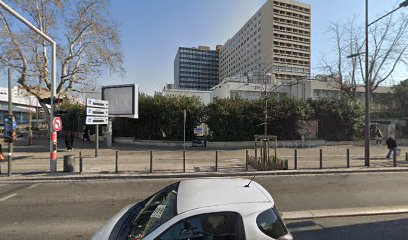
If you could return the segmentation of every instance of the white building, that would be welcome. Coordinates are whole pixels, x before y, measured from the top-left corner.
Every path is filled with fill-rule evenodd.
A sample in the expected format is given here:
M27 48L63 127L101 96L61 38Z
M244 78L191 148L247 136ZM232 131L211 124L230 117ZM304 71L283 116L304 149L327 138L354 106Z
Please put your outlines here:
M213 99L213 95L212 91L191 90L176 89L163 89L161 95L166 96L179 96L194 97L198 97L203 104L206 105L210 104L211 103Z
M32 96L28 96L25 91L17 87L13 87L13 113L18 124L24 124L28 123L28 116L30 112L33 114L33 118L37 118L37 113L41 107L36 98ZM8 115L8 88L0 88L0 123L2 126L4 118Z
M261 98L263 93L266 89L267 91L273 89L277 86L275 83L267 84L248 83L245 77L227 77L217 85L211 89L213 93L213 100L228 98L240 98L249 100L253 100ZM278 97L288 96L289 90L289 86L279 86L272 93Z
M291 86L289 95L298 99L310 99L331 98L339 98L345 94L340 90L337 82L333 81L306 80L296 85ZM391 92L391 87L383 86L378 86L376 90L373 92L372 97L374 101L379 95L389 93ZM356 94L357 98L362 99L364 98L365 91L365 87L362 85L356 88Z
M234 36L225 43L221 49L220 56L220 80L240 74L260 71L257 67L262 66L264 71L267 65L268 71L274 74L278 80L290 80L303 78L310 76L311 16L311 5L293 0L268 0L245 24Z
M249 83L242 77L233 77L231 78L226 78L220 83L211 89L213 92L213 96L214 100L219 99L240 97L240 98L253 100L261 98L262 94L265 89L272 89L276 86L278 86L274 92L277 97L282 97L286 96L304 100L308 99L331 98L340 98L343 94L334 81L328 81L308 80L302 81L295 85L285 85L279 86L279 82L272 83L266 87L262 84ZM389 93L391 92L391 87L379 86L372 95L373 102L377 99L379 95ZM356 88L356 94L358 98L363 99L365 91L363 85Z

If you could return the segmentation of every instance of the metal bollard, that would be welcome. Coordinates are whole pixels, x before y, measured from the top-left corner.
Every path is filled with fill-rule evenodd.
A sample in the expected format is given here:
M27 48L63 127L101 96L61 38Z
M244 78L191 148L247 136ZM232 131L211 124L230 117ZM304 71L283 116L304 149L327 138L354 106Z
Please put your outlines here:
M153 173L153 153L154 152L150 151L150 173Z
M119 151L116 151L116 156L115 169L115 173L118 173L118 163Z
M79 154L79 165L80 163L79 170L80 174L82 174L83 168L83 164L82 151L80 151Z
M216 159L215 164L215 170L217 173L218 169L218 150L216 150L216 157L215 161Z
M405 156L405 160L408 161L408 152L406 152Z
M246 150L246 171L248 171L248 163L249 157L248 150Z
M393 154L393 167L397 167L397 155L394 149Z
M320 151L320 169L323 169L323 152L321 148Z
M296 170L298 167L298 156L297 149L294 149L294 169Z
M347 168L350 168L350 149L347 149Z
M185 156L185 152L183 149L183 171L185 174L186 170L186 161Z

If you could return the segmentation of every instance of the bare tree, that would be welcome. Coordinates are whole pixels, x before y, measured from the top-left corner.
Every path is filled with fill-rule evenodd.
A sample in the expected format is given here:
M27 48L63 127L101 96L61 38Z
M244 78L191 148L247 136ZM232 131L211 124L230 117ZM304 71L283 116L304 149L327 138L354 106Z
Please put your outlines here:
M326 54L323 58L322 63L326 74L332 77L333 83L333 87L340 89L345 95L352 98L356 98L356 91L359 86L365 85L366 81L365 76L365 68L363 50L365 44L363 26L356 24L356 17L346 22L335 22L331 24L329 30L332 53L329 60ZM407 66L408 54L407 50L408 46L408 34L407 30L408 24L408 16L403 13L396 17L390 16L370 26L369 33L369 78L371 92L375 91L378 86L393 78L393 73L401 66Z
M271 117L268 112L268 102L271 97L274 96L279 89L287 88L303 83L303 81L307 79L307 75L296 78L284 79L277 79L274 73L275 71L275 66L272 59L263 61L259 58L251 61L248 68L250 70L243 70L242 73L245 77L246 83L251 83L255 84L253 89L261 92L261 97L264 103L263 110L264 114L264 118L262 119L264 127L264 135L267 135L268 131L268 125L270 117ZM251 55L253 51L252 49L249 52Z
M57 73L58 79L56 87L56 97L62 97L68 96L72 90L94 83L105 73L123 73L123 57L120 47L120 40L117 24L109 14L109 0L10 0L9 4L23 15L39 29L56 40L58 49L57 53L58 67ZM0 10L0 22L2 30L0 34L0 67L13 67L19 74L18 83L29 93L36 96L39 100L50 97L51 83L49 74L50 63L47 42L28 29L19 25L17 21L4 11ZM48 108L42 103L47 118L49 118Z

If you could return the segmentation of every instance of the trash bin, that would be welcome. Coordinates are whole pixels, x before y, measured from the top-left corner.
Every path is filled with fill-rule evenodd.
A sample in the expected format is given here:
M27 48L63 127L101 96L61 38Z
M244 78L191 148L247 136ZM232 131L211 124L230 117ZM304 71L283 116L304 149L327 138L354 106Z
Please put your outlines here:
M65 155L64 158L63 171L66 172L74 172L75 170L75 156L73 155Z

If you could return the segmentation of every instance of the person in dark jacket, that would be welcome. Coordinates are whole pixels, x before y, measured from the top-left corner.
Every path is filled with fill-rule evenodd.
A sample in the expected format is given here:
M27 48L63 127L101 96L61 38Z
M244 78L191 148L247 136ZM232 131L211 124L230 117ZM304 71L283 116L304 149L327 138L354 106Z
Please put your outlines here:
M72 132L70 131L68 131L65 137L65 144L68 151L71 151L73 148L73 139Z
M391 154L391 153L395 154L395 149L396 151L397 145L396 140L392 137L394 136L390 136L386 141L387 146L389 150L388 154L387 154L386 158L390 158Z

